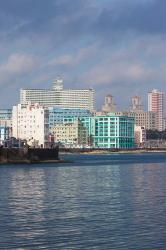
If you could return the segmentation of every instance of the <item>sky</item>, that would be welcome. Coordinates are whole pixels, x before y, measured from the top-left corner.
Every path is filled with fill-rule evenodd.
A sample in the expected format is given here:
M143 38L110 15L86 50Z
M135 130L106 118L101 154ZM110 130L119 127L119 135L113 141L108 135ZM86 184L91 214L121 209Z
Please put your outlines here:
M64 77L64 88L94 88L96 92L96 108L99 110L104 101L105 95L112 94L117 105L118 110L124 110L128 108L131 102L132 95L141 95L143 105L147 110L147 93L154 88L156 88L165 93L166 71L166 0L0 0L0 108L9 108L19 102L19 92L20 88L51 88L53 80L58 76Z

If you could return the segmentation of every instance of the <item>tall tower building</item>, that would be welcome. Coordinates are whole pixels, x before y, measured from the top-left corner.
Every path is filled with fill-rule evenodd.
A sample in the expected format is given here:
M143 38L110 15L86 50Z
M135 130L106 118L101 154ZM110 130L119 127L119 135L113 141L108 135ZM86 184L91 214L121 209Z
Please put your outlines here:
M133 97L132 98L132 106L131 104L130 111L132 112L139 111L143 111L141 103L141 99L140 96L135 96Z
M163 110L164 112L164 94L156 89L153 89L152 91L148 93L148 111L151 111L155 113L156 115L156 127L158 131L162 131L164 128L164 121L163 117L164 113Z
M113 97L113 96L109 94L109 96L108 94L105 98L104 105L102 107L102 112L109 113L117 111L116 110L116 104L114 104Z

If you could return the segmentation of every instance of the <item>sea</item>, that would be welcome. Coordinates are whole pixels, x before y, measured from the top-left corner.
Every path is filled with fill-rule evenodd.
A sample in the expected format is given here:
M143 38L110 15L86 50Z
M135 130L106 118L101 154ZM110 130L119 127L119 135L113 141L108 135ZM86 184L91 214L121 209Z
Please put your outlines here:
M75 154L61 155L61 157L70 162L57 164L5 165L0 165L0 249L5 250L11 249L24 250L38 250L42 249L55 250L145 250L166 250L166 153L139 153L135 154L121 153L113 153L111 154Z

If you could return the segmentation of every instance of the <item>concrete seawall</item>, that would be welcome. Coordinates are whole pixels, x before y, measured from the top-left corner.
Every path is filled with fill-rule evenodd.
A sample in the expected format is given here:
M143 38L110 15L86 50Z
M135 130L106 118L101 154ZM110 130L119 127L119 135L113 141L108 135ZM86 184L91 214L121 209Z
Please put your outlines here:
M59 159L59 151L58 147L56 148L0 148L0 164L11 163L31 163L50 162L57 162Z

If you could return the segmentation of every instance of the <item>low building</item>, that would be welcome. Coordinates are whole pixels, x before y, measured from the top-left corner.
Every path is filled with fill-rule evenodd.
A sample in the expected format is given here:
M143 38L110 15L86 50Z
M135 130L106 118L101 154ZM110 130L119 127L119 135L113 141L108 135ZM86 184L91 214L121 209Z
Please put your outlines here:
M51 132L54 136L54 139L55 143L59 143L62 144L67 147L83 147L87 145L88 143L88 135L87 130L83 125L80 120L81 119L76 118L74 119L67 120L60 124L56 124L52 129Z
M0 145L4 145L6 141L7 140L11 137L12 133L12 109L0 109Z
M146 131L145 127L137 126L135 126L134 129L135 140L135 144L139 147L141 147L145 145L146 139Z
M48 109L45 109L37 104L31 105L32 104L27 105L23 106L25 105L18 104L18 105L13 107L12 116L12 136L16 138L17 139L26 140L28 145L30 146L37 147L47 147L49 143L49 122L48 124L49 113Z
M5 145L6 141L9 140L9 139L11 135L11 131L10 127L5 126L1 125L0 126L0 145L6 146Z

